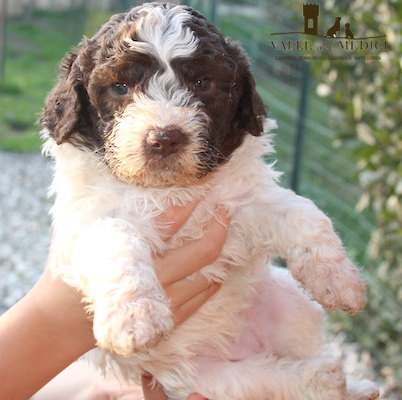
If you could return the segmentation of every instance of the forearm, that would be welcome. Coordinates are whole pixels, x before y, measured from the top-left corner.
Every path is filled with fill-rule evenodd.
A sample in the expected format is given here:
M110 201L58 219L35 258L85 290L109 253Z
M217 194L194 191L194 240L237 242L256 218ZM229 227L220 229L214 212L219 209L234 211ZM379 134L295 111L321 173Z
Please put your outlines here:
M71 310L65 310L66 292L72 301L71 306L77 308L76 304L80 305L80 301L74 302L74 296L80 294L72 292L62 281L56 281L49 287L48 280L52 279L46 271L33 289L16 305L0 318L0 398L10 400L21 400L29 397L77 358L92 348L94 344L90 324L83 309ZM64 308L58 302L58 298L63 299ZM87 329L81 328L87 325Z

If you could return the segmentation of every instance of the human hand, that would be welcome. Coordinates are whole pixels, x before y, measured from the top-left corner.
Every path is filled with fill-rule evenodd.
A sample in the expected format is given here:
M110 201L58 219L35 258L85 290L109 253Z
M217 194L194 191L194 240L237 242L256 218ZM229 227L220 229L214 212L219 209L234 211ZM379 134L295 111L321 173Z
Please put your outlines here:
M179 248L170 250L162 256L156 257L157 277L169 298L174 316L175 326L179 325L191 315L210 297L218 290L219 284L211 282L200 274L189 281L187 277L216 260L220 254L226 238L229 216L223 208L217 212L217 218L210 222L206 228L204 236L200 239L189 242ZM186 207L170 207L157 221L162 228L166 242L181 228L190 216L198 202L194 202ZM167 225L166 221L174 221Z
M168 399L163 390L162 386L157 383L156 385L152 384L151 381L152 377L145 373L142 377L142 383L144 398L144 400L168 400ZM196 393L192 393L185 400L209 400L201 395Z

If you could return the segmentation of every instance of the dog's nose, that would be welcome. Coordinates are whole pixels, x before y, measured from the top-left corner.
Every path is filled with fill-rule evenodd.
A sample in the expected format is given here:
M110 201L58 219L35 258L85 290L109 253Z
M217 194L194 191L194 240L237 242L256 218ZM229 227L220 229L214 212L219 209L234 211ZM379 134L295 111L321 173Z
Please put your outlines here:
M149 132L146 140L152 152L159 154L165 157L173 153L177 152L183 142L183 136L181 132L177 129L164 129L162 130L154 130Z

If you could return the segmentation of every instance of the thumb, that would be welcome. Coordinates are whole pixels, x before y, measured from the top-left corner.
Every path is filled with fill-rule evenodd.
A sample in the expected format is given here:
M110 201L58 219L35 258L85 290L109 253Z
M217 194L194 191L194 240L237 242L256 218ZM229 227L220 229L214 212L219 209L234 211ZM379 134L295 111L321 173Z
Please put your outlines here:
M144 373L141 378L144 397L144 400L168 400L168 399L163 390L162 386L157 383L158 382L155 383L152 376L148 373ZM195 400L197 399L192 399Z

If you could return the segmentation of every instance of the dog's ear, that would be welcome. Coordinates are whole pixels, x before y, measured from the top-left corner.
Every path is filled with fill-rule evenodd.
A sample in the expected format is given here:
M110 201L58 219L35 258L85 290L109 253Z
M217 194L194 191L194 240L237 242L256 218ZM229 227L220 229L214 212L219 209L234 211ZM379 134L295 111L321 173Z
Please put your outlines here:
M243 76L243 87L244 91L239 103L239 107L237 115L237 123L240 128L245 130L255 136L260 136L263 132L264 122L267 116L267 108L264 103L259 94L257 93L254 79L250 71L247 71Z
M239 91L238 109L236 113L236 127L241 130L249 133L255 136L260 136L263 132L263 127L265 119L267 116L267 108L259 94L257 93L255 81L250 69L250 63L244 51L238 42L231 41L227 40L227 44L232 58L237 64L236 85L239 87L235 90Z
M40 122L44 128L47 128L50 136L59 144L68 141L73 134L78 132L83 135L88 134L92 134L93 130L92 119L90 115L90 105L87 92L84 85L82 72L78 62L78 50L69 53L62 61L60 65L60 71L57 83L46 99Z
M68 141L78 143L97 148L100 144L100 136L98 130L99 121L97 113L91 103L86 89L90 75L94 67L95 53L100 49L100 43L106 41L108 36L112 37L118 26L127 14L115 14L91 39L84 39L76 50L69 53L61 62L59 76L56 85L47 97L42 115L39 122L48 130L50 136L59 144ZM104 47L108 46L107 42Z

